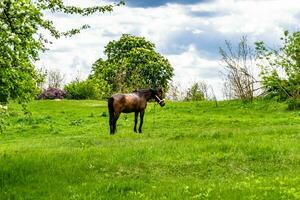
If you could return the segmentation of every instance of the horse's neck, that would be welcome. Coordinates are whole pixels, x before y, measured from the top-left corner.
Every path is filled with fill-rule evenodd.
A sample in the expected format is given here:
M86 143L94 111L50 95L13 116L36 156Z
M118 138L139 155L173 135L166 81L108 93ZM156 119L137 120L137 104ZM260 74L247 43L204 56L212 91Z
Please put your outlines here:
M140 92L141 97L142 95L148 102L151 98L152 100L152 95L151 91L144 91L146 92L142 91L144 92Z
M152 100L152 95L150 91L149 93L145 94L145 97L148 102L151 98Z

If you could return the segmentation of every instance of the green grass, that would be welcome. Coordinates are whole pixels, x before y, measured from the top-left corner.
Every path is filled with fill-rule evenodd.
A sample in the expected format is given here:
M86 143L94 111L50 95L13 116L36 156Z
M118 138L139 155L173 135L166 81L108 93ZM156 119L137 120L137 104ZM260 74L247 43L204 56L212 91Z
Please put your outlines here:
M213 102L175 103L168 102L163 108L149 104L146 112L142 134L133 133L133 114L122 114L118 122L118 133L113 136L109 136L108 117L106 102L98 101L34 101L28 105L32 113L32 118L26 118L22 113L19 105L12 103L8 106L11 114L8 120L9 124L4 133L0 135L0 199L192 199L300 199L300 111L286 111L286 105L265 101L258 101L247 105L237 101L220 102L217 108Z

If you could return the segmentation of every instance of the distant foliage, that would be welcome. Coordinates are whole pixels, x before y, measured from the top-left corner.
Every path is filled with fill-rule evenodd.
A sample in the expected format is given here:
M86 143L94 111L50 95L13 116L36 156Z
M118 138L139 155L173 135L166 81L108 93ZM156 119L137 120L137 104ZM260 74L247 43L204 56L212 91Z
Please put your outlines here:
M66 93L65 91L58 88L55 88L51 87L45 90L39 95L39 99L64 99L66 97Z
M47 79L48 87L59 88L61 88L63 86L65 77L65 74L62 74L60 70L56 69L52 69L54 70L48 70L47 73L46 77Z
M288 106L288 110L295 110L300 109L300 100L298 99L293 98L289 98L287 101Z
M244 35L236 47L233 47L229 41L225 41L225 47L219 49L220 54L221 56L221 60L223 64L225 69L223 73L225 78L225 81L223 90L225 98L230 99L235 98L243 100L252 100L256 94L254 93L257 89L255 83L258 82L255 77L253 72L255 60L255 56L254 52L248 44L247 39Z
M110 88L105 82L89 79L86 80L82 81L74 81L68 84L64 87L64 89L67 93L67 98L70 99L103 99L107 97L106 95L110 93Z
M206 84L201 82L196 82L198 83L194 83L188 90L186 96L184 100L187 101L201 101L206 100L208 88Z
M180 83L181 82L177 82L173 81L169 83L169 87L166 95L167 99L174 101L181 101L185 98L186 94Z
M145 88L162 86L166 89L168 87L168 83L171 79L173 75L173 69L168 60L155 51L155 45L144 38L125 34L118 40L109 42L105 48L104 52L107 56L106 60L100 58L93 64L91 77L89 78L104 81L109 85L110 85L113 92L128 92L138 88Z
M37 88L38 86L39 90L44 90L42 89L46 88L46 79L48 74L48 70L44 67L40 68L38 68L37 71Z
M4 131L6 127L6 123L5 119L7 118L9 114L8 113L8 107L5 105L0 104L0 133L1 135Z
M266 95L270 97L275 98L279 100L288 100L289 108L293 109L299 108L300 102L300 31L289 35L288 31L284 31L284 35L281 39L283 44L281 48L275 50L269 48L262 42L256 42L256 48L258 55L259 61L259 65L261 68L261 73L262 83L266 91Z

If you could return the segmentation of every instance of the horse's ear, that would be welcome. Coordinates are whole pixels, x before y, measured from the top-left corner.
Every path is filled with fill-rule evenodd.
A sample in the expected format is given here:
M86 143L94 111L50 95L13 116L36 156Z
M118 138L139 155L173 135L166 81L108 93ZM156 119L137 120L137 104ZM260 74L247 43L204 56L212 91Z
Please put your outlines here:
M160 85L157 90L163 92L163 87Z

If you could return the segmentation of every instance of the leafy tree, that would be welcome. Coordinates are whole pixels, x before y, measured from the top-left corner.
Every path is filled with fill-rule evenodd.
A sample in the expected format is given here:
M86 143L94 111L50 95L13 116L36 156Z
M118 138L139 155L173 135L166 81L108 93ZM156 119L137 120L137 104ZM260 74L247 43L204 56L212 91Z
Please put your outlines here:
M259 66L262 68L261 73L262 83L266 90L267 95L278 98L280 100L284 100L291 99L288 101L293 103L291 104L299 104L295 107L300 107L299 99L300 101L300 31L290 34L285 30L284 35L281 39L283 43L281 48L277 49L273 49L269 48L262 42L256 42L256 49L258 54L259 62Z
M83 25L82 27L63 32L58 31L54 26L52 21L45 18L42 11L59 12L70 14L79 14L84 16L92 14L96 12L111 12L114 5L88 7L84 8L73 6L68 6L64 4L63 0L1 0L0 3L0 83L0 102L5 103L10 99L17 99L20 101L25 101L30 99L37 91L37 87L36 87L39 77L34 67L34 61L38 60L40 52L46 49L45 45L49 42L41 32L40 29L48 30L54 38L58 38L62 36L70 36L80 32L83 29L88 28L88 25Z
M127 91L138 88L153 87L161 86L166 88L173 75L173 69L167 59L165 58L155 51L155 45L147 40L143 37L139 37L126 34L123 34L119 40L109 42L105 48L104 52L107 56L106 60L100 58L93 64L91 78L100 79L106 81L114 92Z
M200 82L195 82L188 90L186 96L184 100L187 101L201 101L205 100L205 97L207 97L208 90L208 86L204 83Z

